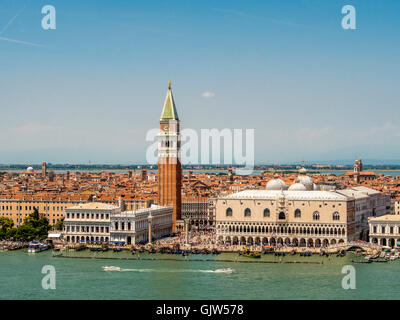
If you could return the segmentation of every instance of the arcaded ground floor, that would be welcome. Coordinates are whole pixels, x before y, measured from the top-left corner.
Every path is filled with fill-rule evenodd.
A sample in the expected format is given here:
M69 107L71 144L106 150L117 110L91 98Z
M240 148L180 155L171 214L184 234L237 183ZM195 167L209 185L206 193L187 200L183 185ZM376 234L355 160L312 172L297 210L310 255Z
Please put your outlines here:
M96 236L94 235L88 235L83 233L73 234L75 235L68 234L64 234L63 238L68 242L75 243L79 242L84 243L98 242L99 243L118 242L130 245L131 244L140 244L147 243L149 239L149 235L148 230L143 230L138 232L128 231L111 231L111 233ZM166 226L155 228L152 232L152 241L171 235L172 231L172 226Z
M217 241L222 244L230 244L235 245L239 244L244 245L264 245L268 246L285 245L289 246L312 247L318 247L338 244L347 242L347 238L343 237L309 237L277 236L265 236L231 235L223 235L217 234Z
M370 238L370 243L377 244L382 245L380 246L385 246L393 248L400 248L400 235L396 236L398 237L392 235L384 236L377 236L371 235Z

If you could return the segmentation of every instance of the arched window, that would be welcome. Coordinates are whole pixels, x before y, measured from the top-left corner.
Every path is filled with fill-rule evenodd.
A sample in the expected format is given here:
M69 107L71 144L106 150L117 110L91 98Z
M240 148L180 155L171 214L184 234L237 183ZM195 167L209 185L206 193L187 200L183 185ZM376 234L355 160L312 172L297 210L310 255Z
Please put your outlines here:
M284 220L285 218L285 214L283 211L279 213L279 218L280 220Z
M315 211L313 214L313 220L319 220L320 219L320 215L319 212Z
M340 220L340 216L338 212L334 212L333 215L333 220Z
M270 217L270 211L267 207L265 210L264 208L264 214L263 212L264 217Z
M244 212L244 216L246 217L250 217L251 215L251 210L248 208L246 208Z
M294 213L294 217L297 218L301 218L301 210L300 209L296 209Z
M231 208L227 208L226 211L226 216L228 217L232 216L232 209Z

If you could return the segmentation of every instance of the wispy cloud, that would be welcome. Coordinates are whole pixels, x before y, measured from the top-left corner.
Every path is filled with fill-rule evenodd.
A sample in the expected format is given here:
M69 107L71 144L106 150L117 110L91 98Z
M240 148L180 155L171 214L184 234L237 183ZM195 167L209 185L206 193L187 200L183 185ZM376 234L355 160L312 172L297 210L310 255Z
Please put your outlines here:
M19 40L10 38L2 37L0 37L0 41L1 40L14 43L26 45L39 47L43 47L42 45L26 41ZM26 7L26 4L16 15L11 18L8 22L0 31L0 35L2 35L12 24L15 20L23 11Z
M20 44L33 46L40 47L45 47L42 45L30 42L24 41L19 40L10 38L0 37L0 40L16 43Z
M214 8L212 8L212 10L217 12L234 15L250 18L256 19L260 19L261 18L253 15L251 15L241 11L228 9Z
M202 97L207 99L212 98L216 95L214 93L209 91L206 91L202 93Z
M9 21L3 28L0 32L0 35L4 33L12 24L16 18L20 15L25 8L27 6L24 6L16 15L9 20Z
M213 11L222 13L227 14L234 15L242 17L256 20L260 20L267 21L274 24L284 25L284 26L300 28L315 29L315 28L301 24L286 20L273 18L268 18L249 14L245 12L236 10L217 8L212 8Z

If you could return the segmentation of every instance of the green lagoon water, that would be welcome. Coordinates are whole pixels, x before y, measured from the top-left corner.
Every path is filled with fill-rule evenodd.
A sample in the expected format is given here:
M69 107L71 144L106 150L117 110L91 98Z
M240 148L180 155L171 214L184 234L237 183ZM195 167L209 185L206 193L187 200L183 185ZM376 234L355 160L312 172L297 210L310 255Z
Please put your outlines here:
M281 259L272 255L264 255L261 260L241 259L250 263L224 261L236 260L238 255L224 254L217 256L192 256L188 259L166 255L142 255L140 259L127 253L106 253L78 252L77 255L95 256L109 259L53 257L51 250L29 256L25 250L10 252L0 252L0 299L203 299L207 300L218 299L400 299L400 261L366 264L353 264L356 270L356 290L344 290L341 285L342 279L345 275L341 273L343 265L350 264L353 257L350 253L345 258L313 256L309 257L289 256ZM41 281L44 276L41 272L43 265L53 265L56 271L56 290L42 290ZM120 266L123 271L103 271L103 266ZM234 269L232 273L224 272L226 268ZM130 259L116 259L112 257L128 258ZM153 260L154 256L162 260ZM292 263L296 261L310 263Z

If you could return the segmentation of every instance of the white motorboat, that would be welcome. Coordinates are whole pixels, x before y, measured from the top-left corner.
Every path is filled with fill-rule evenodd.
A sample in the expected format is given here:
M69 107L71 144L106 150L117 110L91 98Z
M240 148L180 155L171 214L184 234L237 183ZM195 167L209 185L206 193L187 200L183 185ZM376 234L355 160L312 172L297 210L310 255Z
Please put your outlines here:
M28 249L28 253L35 253L47 250L50 247L47 244L36 241L33 241L29 243Z
M103 271L121 271L121 268L120 267L112 266L103 266Z

